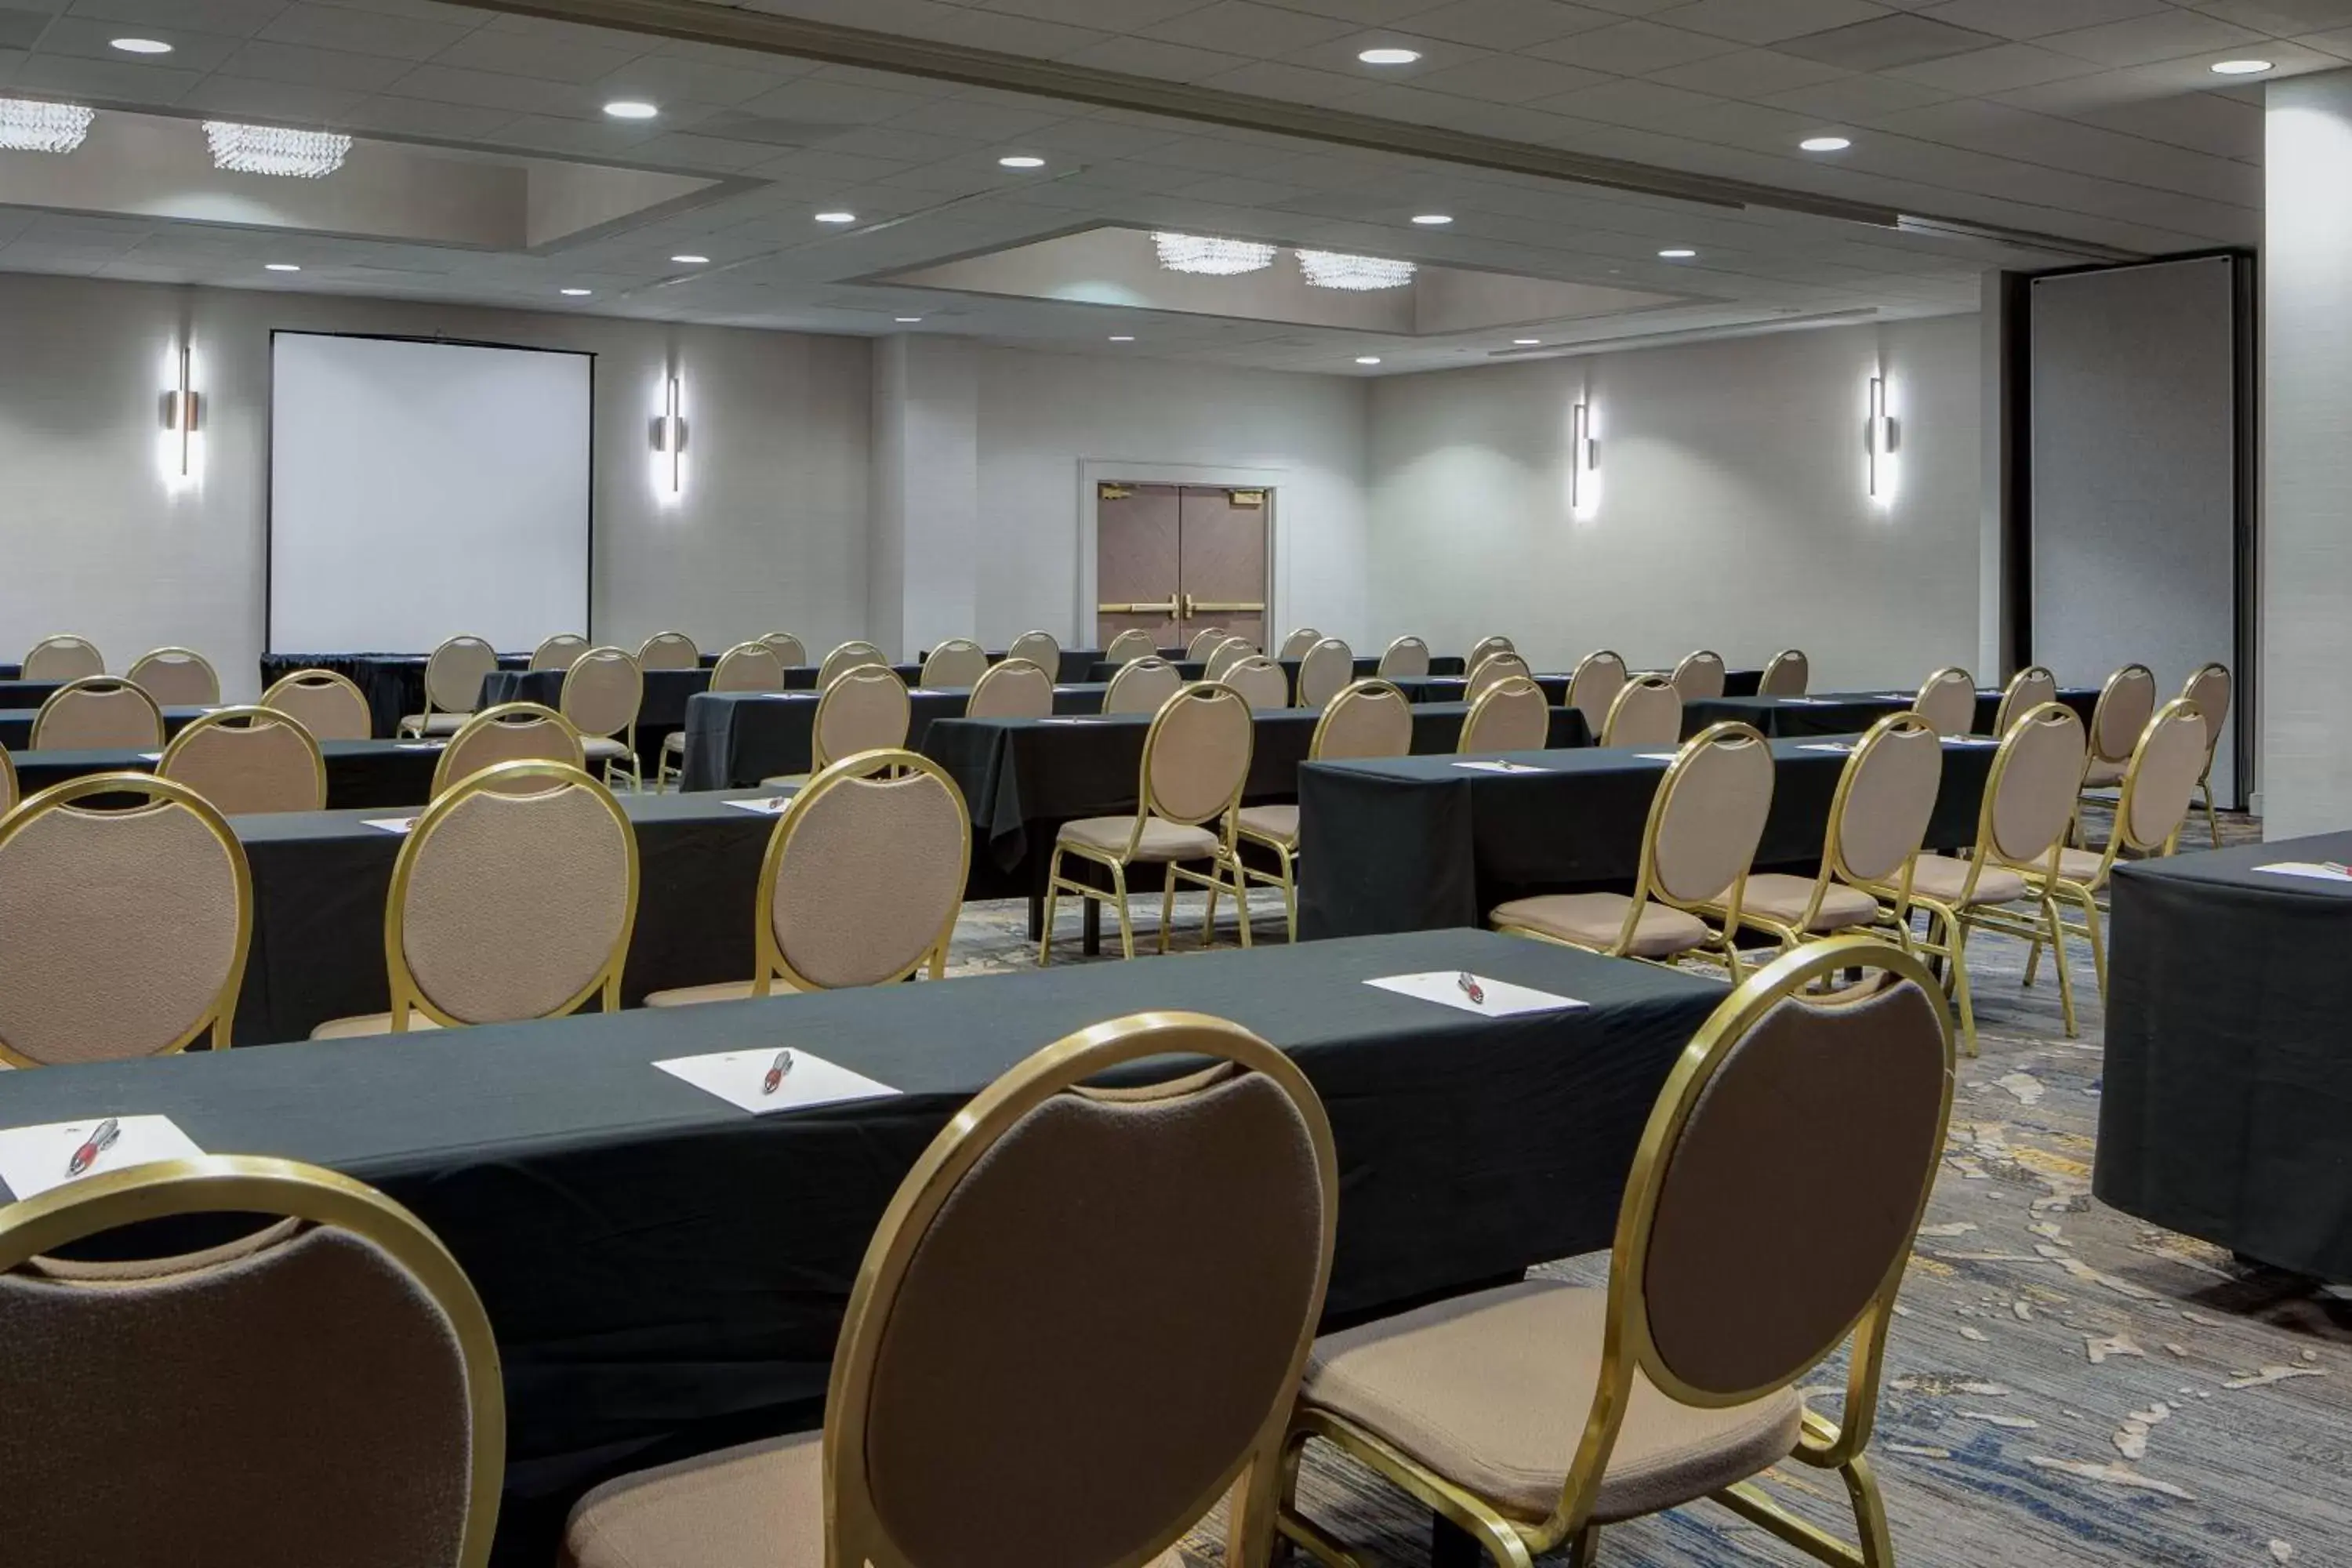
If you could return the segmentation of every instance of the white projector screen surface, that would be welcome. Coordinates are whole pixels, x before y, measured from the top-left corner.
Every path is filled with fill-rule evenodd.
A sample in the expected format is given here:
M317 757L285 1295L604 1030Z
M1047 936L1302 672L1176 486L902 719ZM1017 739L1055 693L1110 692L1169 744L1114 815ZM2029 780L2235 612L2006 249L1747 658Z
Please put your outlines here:
M588 354L280 331L273 339L268 646L271 652L428 651L451 636L472 633L503 650L526 650L555 632L586 633L589 600L593 358Z

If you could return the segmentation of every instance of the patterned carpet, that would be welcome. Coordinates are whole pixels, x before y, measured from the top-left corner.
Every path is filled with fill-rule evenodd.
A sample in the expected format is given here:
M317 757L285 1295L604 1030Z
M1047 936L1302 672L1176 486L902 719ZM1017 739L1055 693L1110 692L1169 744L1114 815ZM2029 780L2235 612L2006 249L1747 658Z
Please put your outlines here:
M1995 936L1970 941L1982 1056L1962 1062L1949 1146L1904 1290L1874 1452L1905 1568L2242 1568L2242 1564L2352 1564L2352 1293L2240 1265L2218 1248L2150 1227L2095 1203L2087 1193L2100 1089L2102 1016L2086 952L2074 952L2082 1038L2064 1038L2051 974L2022 989L2023 944ZM1722 1510L1706 1504L1604 1531L1601 1561L1611 1568L1696 1568L1810 1561ZM1302 1490L1308 1510L1378 1564L1427 1563L1427 1518L1360 1468L1315 1448ZM970 973L1034 965L1022 904L967 905L954 966ZM1766 1485L1790 1507L1851 1537L1835 1476L1796 1468L1776 1470ZM1605 1255L1546 1265L1537 1272L1597 1284L1607 1275ZM1214 1519L1185 1544L1195 1567L1222 1561ZM1837 1368L1823 1369L1810 1397L1833 1416L1842 1389ZM1079 962L1076 914L1065 911L1055 962ZM1179 902L1179 949L1198 942L1198 898ZM1282 940L1261 894L1256 939ZM2231 842L2259 837L2252 823L2224 819Z

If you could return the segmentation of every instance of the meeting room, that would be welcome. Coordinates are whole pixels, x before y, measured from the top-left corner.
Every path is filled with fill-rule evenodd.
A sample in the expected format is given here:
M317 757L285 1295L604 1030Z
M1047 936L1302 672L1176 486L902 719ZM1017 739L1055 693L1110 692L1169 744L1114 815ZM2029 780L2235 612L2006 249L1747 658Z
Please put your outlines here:
M0 1565L148 1568L2275 1568L2352 1558L2352 731L2338 688L2352 647L2352 0L0 0Z

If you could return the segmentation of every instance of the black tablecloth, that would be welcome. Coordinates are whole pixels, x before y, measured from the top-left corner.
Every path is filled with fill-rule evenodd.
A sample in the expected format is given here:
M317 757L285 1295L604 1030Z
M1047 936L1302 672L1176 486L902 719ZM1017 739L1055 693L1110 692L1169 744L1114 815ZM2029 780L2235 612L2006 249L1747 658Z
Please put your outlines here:
M330 1018L383 1011L389 1005L383 943L386 896L402 837L366 826L363 812L333 811L235 818L234 825L254 873L255 933L233 1038L240 1046L304 1039L311 1028ZM758 868L775 819L726 806L722 795L622 795L621 804L635 824L640 856L640 904L623 989L632 1005L648 991L749 977L753 967L754 895Z
M1337 1251L1327 1308L1335 1320L1513 1274L1535 1262L1608 1247L1633 1152L1659 1089L1693 1032L1724 994L1719 983L1467 931L1103 965L379 1039L0 1075L0 1127L128 1112L165 1113L206 1151L292 1157L371 1182L418 1215L453 1252L481 1296L499 1342L507 1386L509 1468L501 1557L550 1563L552 1542L523 1539L553 1525L583 1485L644 1462L648 1443L709 1447L763 1416L772 1427L814 1424L846 1299L874 1227L903 1175L947 1120L991 1079L1063 1034L1137 1010L1196 1009L1239 1021L1293 1054L1322 1096L1334 1126L1340 1180ZM650 1067L656 1058L790 1043L903 1089L901 1097L755 1119ZM1365 986L1370 977L1456 968L1577 997L1590 1008L1490 1020Z
M1629 747L1511 754L1506 759L1541 766L1541 773L1504 774L1465 769L1444 757L1309 763L1299 770L1301 827L1298 897L1301 938L1313 939L1481 924L1488 909L1513 898L1628 883L1636 874L1648 811L1666 764ZM1846 755L1777 740L1775 791L1754 864L1810 873L1819 866L1830 806ZM1929 844L1971 844L1992 748L1945 746L1943 781L1927 836Z
M0 710L0 746L14 753L25 752L30 750L32 728L40 710L36 708ZM167 738L196 718L212 710L199 706L172 706L162 709Z
M51 681L27 681L12 678L0 680L0 710L36 710L65 683Z
M1889 689L1881 691L1813 694L1799 698L1753 696L1700 700L1684 706L1684 735L1693 737L1713 722L1741 721L1774 737L1818 737L1852 734L1866 731L1881 718L1912 708L1916 695ZM1997 721L2001 692L1979 690L1972 731L1990 734ZM2089 723L2100 694L2095 688L2061 689L2057 698Z
M2336 1281L2352 1283L2352 885L2255 871L2273 862L2352 862L2352 831L2117 866L2114 878L2105 1075L2093 1190L2102 1201L2152 1223L2217 1243L2263 1261Z
M1415 703L1459 703L1465 700L1467 686L1466 676L1433 674L1428 677L1394 678L1391 681L1409 700ZM1565 703L1572 677L1564 673L1543 673L1531 676L1555 707Z
M681 787L688 791L751 786L763 778L805 773L811 769L814 721L820 693L795 690L782 694L703 693L689 700L685 722L686 753ZM963 717L970 700L970 689L910 689L908 747L919 751L930 725L937 720ZM1098 714L1106 688L1091 684L1055 687L1053 708L1057 714Z
M1430 677L1463 677L1465 661L1459 656L1432 656ZM1163 649L1163 657L1169 657L1185 680L1198 680L1205 676L1206 661L1176 657ZM1352 677L1359 679L1376 676L1381 660L1379 656L1359 656L1352 658ZM1089 681L1108 681L1122 666L1118 663L1097 661L1089 667L1084 678ZM1283 658L1276 660L1290 679L1294 694L1301 658Z
M286 675L305 668L324 668L352 679L369 702L375 738L394 737L401 718L422 712L425 699L424 672L428 655L412 653L346 652L339 653L265 653L258 661L263 691ZM498 655L499 668L519 670L527 668L530 656L525 652Z
M20 679L22 673L21 665L16 663L0 662L0 680L15 680Z
M439 746L373 740L362 742L325 741L320 745L327 773L330 808L374 808L421 805L430 799L432 779L441 753ZM121 750L47 750L19 752L13 757L25 794L89 774L112 771L151 772L158 763L159 753Z
M783 685L788 689L815 689L822 664L785 667ZM889 667L909 688L918 685L920 678L920 664L900 663Z
M642 671L642 694L635 732L636 753L647 782L653 778L666 737L683 729L688 700L709 689L712 673L710 666L688 669L653 669ZM485 676L477 701L483 708L512 701L533 702L560 711L564 670L501 670Z

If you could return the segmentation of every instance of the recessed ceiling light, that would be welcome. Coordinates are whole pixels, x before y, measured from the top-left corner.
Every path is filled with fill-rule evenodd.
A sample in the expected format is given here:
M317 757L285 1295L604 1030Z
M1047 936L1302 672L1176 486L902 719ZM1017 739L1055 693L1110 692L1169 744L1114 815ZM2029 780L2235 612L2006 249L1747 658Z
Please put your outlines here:
M2234 59L2215 63L2210 68L2213 73L2230 76L2257 74L2273 68L2273 63L2268 60L2253 59Z
M1355 363L1360 365L1376 365L1381 363L1381 357L1377 356L1356 356Z
M1671 259L1684 259L1695 258L1697 253L1695 249L1681 247L1671 247L1659 250L1657 254L1661 258Z
M1537 338L1518 338L1513 340L1514 346L1539 346L1541 340Z
M924 318L920 316L898 316L893 318L897 323L907 324L919 323Z
M1378 66L1411 64L1419 60L1422 57L1419 51L1402 47L1374 47L1360 51L1357 58L1362 63Z
M1045 160L1041 157L1027 155L1006 155L998 160L1001 166L1010 169L1024 170L1045 167Z
M1815 153L1830 153L1843 151L1851 147L1852 142L1849 138L1834 135L1823 135L1804 139L1799 144L1801 150Z
M707 265L710 258L706 256L695 254L680 254L669 258L673 263L683 265Z
M1136 341L1132 335L1111 335L1108 340L1114 342L1130 342Z
M814 221L830 225L845 225L856 222L856 214L845 211L832 211L814 214Z
M298 272L301 269L299 264L284 263L268 263L264 265L267 270L288 273Z
M1425 226L1444 226L1451 224L1454 220L1450 215L1439 214L1415 215L1411 220L1414 225Z
M631 100L620 100L608 102L604 106L604 112L609 117L624 120L639 121L650 120L656 117L659 111L657 106L648 101Z
M568 297L586 297L592 294L592 289L585 288L564 288L560 290L562 295Z
M162 55L173 52L174 46L161 40L141 37L120 37L111 40L111 47L121 51L142 55Z

